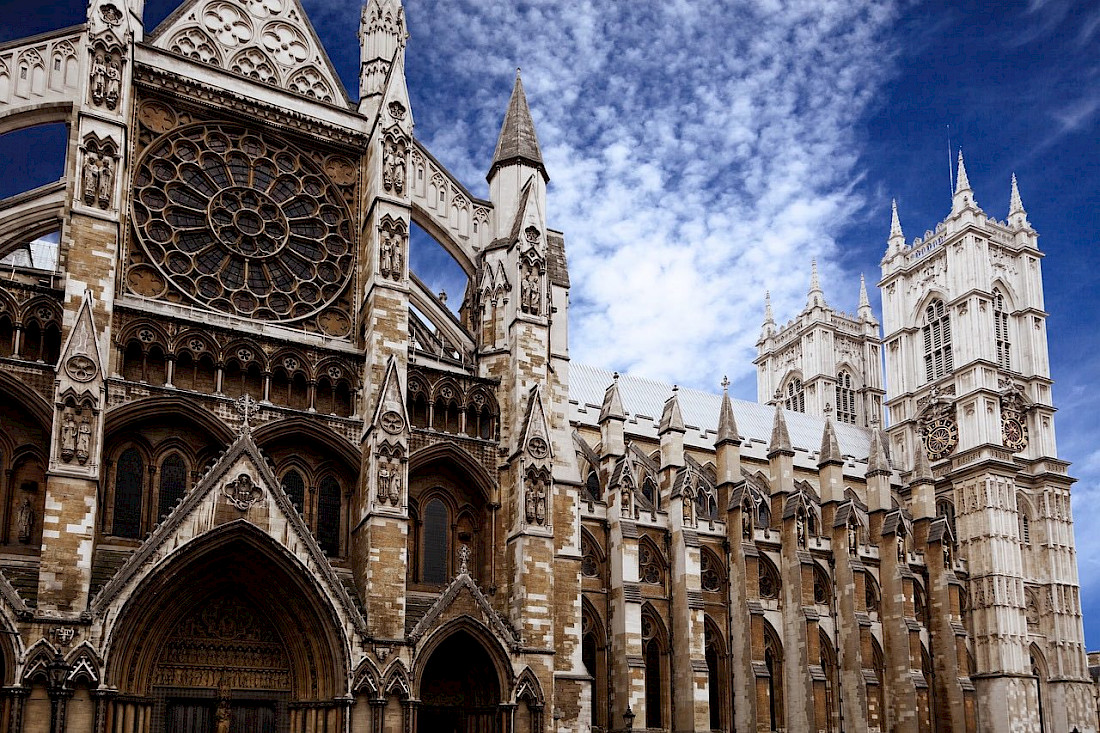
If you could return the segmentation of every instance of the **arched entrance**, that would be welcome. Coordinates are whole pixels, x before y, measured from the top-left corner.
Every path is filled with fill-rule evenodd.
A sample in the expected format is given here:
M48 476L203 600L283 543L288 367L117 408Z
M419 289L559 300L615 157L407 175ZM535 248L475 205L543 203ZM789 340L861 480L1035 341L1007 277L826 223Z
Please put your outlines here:
M420 689L421 703L417 718L418 733L501 733L501 694L497 671L489 654L481 643L465 631L458 631L443 641L432 651L421 678Z
M184 554L145 580L123 609L111 639L107 678L120 691L112 713L119 733L282 733L289 730L316 733L344 729L347 665L345 648L331 609L310 580L270 538L251 525L235 523L210 532Z

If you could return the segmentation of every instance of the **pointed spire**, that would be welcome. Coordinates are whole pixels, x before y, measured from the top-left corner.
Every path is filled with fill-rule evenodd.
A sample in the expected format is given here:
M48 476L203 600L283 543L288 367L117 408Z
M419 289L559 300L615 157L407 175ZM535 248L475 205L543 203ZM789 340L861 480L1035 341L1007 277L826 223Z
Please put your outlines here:
M891 208L891 223L889 236L887 242L887 248L886 257L891 257L902 252L905 248L905 239L899 217L896 199L892 199Z
M881 430L875 421L871 429L872 430L871 439L866 476L871 477L877 475L889 475L891 471L890 463L886 453L885 446Z
M511 163L523 163L539 170L548 182L549 177L545 169L540 148L519 71L517 67L514 86L495 151L489 175L489 179L497 169Z
M598 422L601 424L610 419L625 420L625 412L621 398L619 388L619 373L615 372L613 376L613 381L606 389Z
M716 442L716 446L725 443L741 444L740 438L734 414L731 400L728 393L729 380L725 376L722 382L723 394L720 412Z
M930 483L934 481L934 477L926 451L923 445L918 444L917 448L915 452L914 463L910 479L910 483Z
M859 304L857 314L861 321L867 323L874 323L875 320L868 294L864 275L861 272L860 279L860 283Z
M820 286L818 268L816 258L811 261L811 277L810 288L808 292L807 309L811 309L815 307L819 307L823 308L827 307L824 294Z
M685 433L686 429L678 397L678 386L673 385L672 394L665 402L659 427L658 434L662 435L668 432L676 432Z
M388 75L395 60L403 61L403 53L407 36L403 6L400 0L367 0L362 8L359 33L360 49L360 100L380 95L384 92Z
M788 453L793 455L793 450L783 409L777 404L775 408L775 412L772 431L768 451L768 458L777 453Z
M827 406L826 411L827 411L818 460L818 466L821 467L830 464L838 464L843 465L845 461L841 453L833 422L831 418L831 407Z
M1027 218L1027 213L1022 203L1015 174L1013 172L1011 180L1011 190L1009 215L1008 219L1010 226L1016 229L1030 228L1030 224Z
M765 307L764 320L762 326L761 335L759 341L762 342L771 337L775 334L775 323L773 315L772 305L770 295L770 291L765 291Z
M970 186L964 162L962 150L960 149L958 157L958 165L955 190L953 198L952 213L954 214L958 213L964 209L970 207L977 209L977 205L974 199L973 192Z

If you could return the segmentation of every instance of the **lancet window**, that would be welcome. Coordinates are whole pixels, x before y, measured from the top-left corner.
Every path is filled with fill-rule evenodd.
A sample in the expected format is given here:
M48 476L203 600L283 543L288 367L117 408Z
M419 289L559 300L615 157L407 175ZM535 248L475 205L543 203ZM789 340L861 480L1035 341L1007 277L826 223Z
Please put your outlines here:
M1012 369L1011 348L1009 333L1009 318L1003 293L998 287L993 289L993 305L994 329L996 344L996 353L998 365L1005 369Z
M805 395L801 378L793 377L787 382L784 401L784 407L788 410L799 412L805 412Z
M950 317L942 300L936 299L927 306L925 313L925 324L923 328L923 338L926 381L930 382L940 378L953 370L952 342Z
M836 393L836 413L838 421L852 424L856 424L856 396L852 376L847 370L842 370L837 374Z

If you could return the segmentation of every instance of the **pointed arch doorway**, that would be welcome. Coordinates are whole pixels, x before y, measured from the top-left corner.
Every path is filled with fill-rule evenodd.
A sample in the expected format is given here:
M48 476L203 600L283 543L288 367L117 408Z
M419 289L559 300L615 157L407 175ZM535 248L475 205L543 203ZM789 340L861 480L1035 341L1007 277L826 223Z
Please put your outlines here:
M459 630L444 640L432 651L421 676L420 689L421 702L417 716L417 732L422 733L503 733L500 683L497 669L485 647L469 633Z

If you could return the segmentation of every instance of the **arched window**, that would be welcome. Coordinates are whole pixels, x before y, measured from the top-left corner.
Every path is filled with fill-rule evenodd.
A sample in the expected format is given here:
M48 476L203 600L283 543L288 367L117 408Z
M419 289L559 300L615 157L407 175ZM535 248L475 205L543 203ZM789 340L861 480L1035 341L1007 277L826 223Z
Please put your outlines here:
M837 374L836 395L836 413L838 421L852 424L856 424L856 397L851 374L847 370L842 370Z
M593 469L588 474L585 486L588 496L591 501L599 501L601 498L601 490L599 478L597 471Z
M585 603L582 613L582 662L586 670L593 677L593 689L590 697L592 726L606 729L607 694L608 690L607 677L607 656L600 618L596 612Z
M430 584L445 584L448 578L449 534L450 517L446 504L440 498L433 498L428 503L424 512L423 539L423 568L422 581Z
M645 686L645 722L647 728L656 729L663 727L663 704L664 700L663 679L663 650L657 620L645 613L642 618L643 655L645 668L644 678Z
M764 642L764 660L768 675L767 681L768 689L768 710L770 726L770 730L779 730L784 723L782 691L783 687L783 657L781 644L771 627L765 629Z
M1000 288L994 288L993 295L994 330L996 343L996 352L998 365L1005 369L1012 369L1008 314L1005 305L1005 298Z
M821 566L815 563L813 567L813 591L815 604L820 605L827 605L830 603L832 594L831 583L827 574Z
M724 667L724 653L722 645L722 640L714 624L708 619L704 626L705 660L707 665L710 725L711 730L721 730L725 728L723 724L724 702L726 695Z
M304 506L305 488L305 484L302 476L296 469L292 469L283 476L282 484L284 490L291 502L301 514Z
M329 556L338 556L340 552L341 488L338 481L333 476L328 476L321 481L318 487L318 502L317 506L316 535L322 550Z
M1044 695L1045 677L1043 661L1034 645L1033 645L1030 652L1031 673L1035 680L1037 695L1039 718L1039 727L1040 733L1046 733L1047 729L1045 724L1044 707Z
M135 448L129 448L120 455L116 467L114 499L113 507L114 511L112 534L122 537L139 538L141 529L141 512L144 477L144 465L140 452Z
M937 516L945 517L952 533L952 537L957 537L956 532L956 524L955 509L953 504L948 498L942 498L937 501Z
M653 509L658 509L658 493L656 485L652 478L647 476L643 482L642 489L642 495L649 503Z
M187 483L187 472L184 460L178 453L172 453L162 461L160 469L158 518L162 518L171 512L176 503L185 495Z
M1030 519L1023 507L1019 509L1019 532L1021 542L1025 545L1031 545L1030 524Z
M799 377L792 377L787 384L785 393L784 406L787 410L799 412L805 412L805 398L802 381Z
M832 731L836 729L835 722L838 718L837 693L839 686L837 656L835 648L825 631L819 629L819 660L825 679L825 698L826 730Z
M926 381L931 382L944 376L953 370L953 364L950 319L942 300L936 299L927 306L925 322L923 329L924 353L926 376Z
M766 599L774 600L779 598L780 590L780 580L778 572L770 560L761 555L758 560L758 583L760 597Z

